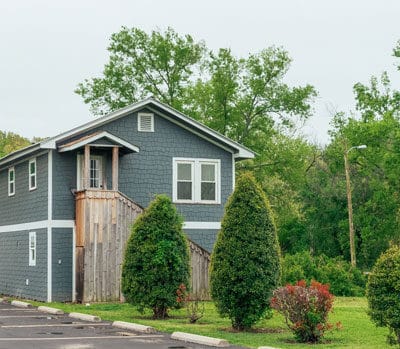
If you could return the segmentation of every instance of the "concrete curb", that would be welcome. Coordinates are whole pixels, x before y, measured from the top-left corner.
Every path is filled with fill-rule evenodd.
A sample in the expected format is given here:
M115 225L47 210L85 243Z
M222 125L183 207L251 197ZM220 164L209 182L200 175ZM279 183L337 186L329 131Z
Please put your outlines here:
M19 301L15 300L14 299L11 303L11 305L22 308L27 308L32 307L32 305L26 302Z
M39 306L37 309L42 312L48 313L56 315L61 315L65 313L62 310L55 308L44 306Z
M230 346L229 342L223 339L214 338L210 337L181 332L175 332L171 334L171 339L180 340L180 341L189 342L197 344L206 345L216 347L228 347Z
M100 322L101 322L101 318L97 316L90 315L81 313L71 313L70 312L69 317L74 318L85 321Z
M114 321L112 324L113 327L121 328L123 329L130 330L138 332L152 334L150 333L154 333L157 331L152 327L134 323L119 321Z

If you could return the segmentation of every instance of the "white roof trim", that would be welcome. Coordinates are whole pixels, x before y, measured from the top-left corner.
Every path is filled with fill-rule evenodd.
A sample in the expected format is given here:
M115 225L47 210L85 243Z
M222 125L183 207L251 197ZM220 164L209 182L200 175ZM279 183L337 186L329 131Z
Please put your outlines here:
M1 166L6 163L10 162L19 158L25 155L31 154L33 152L41 148L39 143L36 143L36 144L28 146L28 147L17 150L8 154L1 159L0 160L0 166Z
M6 156L2 159L0 159L0 165L7 163L15 159L39 149L56 149L56 143L61 140L72 136L78 133L83 132L102 125L119 118L144 107L151 103L161 109L167 112L196 129L201 131L237 151L234 155L234 158L254 158L255 153L245 147L191 118L168 106L158 101L152 97L150 97L109 114L100 118L95 119L89 122L65 132L22 150L19 150ZM189 130L197 134L194 130Z
M151 103L175 116L178 119L211 136L238 151L235 155L236 158L254 158L254 153L250 150L234 141L231 140L208 127L164 104L151 97L118 110L103 117L94 120L70 130L55 137L48 139L40 144L40 148L46 148L56 149L56 142L75 134L101 125L124 116Z
M102 138L106 138L115 142L133 151L134 152L139 152L139 148L125 141L120 138L109 133L105 131L104 131L91 136L86 138L81 141L65 147L60 147L59 152L64 152L74 150L92 142Z

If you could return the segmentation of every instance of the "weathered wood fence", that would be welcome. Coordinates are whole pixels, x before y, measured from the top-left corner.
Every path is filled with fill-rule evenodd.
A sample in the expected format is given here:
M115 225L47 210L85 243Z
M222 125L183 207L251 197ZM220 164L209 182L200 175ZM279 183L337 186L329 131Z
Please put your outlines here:
M81 302L123 301L121 290L121 275L125 246L131 231L132 224L143 209L127 197L118 191L102 190L83 190L76 193L76 301ZM205 250L193 242L189 241L191 260L192 277L191 284L192 293L208 300L208 272L210 260L210 254Z
M121 271L125 246L130 233L130 228L135 219L143 210L135 203L118 191L94 190L85 190L77 193L76 200L76 283L77 301L84 302L101 302L121 299Z
M191 288L193 295L201 299L205 300L209 300L209 273L210 257L210 253L198 245L193 242L189 240L190 253L191 261Z

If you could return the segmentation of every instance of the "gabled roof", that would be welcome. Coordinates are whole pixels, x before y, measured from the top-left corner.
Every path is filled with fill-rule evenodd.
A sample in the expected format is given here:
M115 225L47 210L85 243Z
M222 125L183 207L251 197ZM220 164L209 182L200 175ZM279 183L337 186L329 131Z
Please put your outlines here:
M139 152L139 148L124 140L116 136L105 131L101 132L98 132L85 136L63 145L59 147L59 152L64 152L74 150L86 145L102 139L106 139L110 140L114 144L124 148L132 152Z
M23 156L34 152L40 149L57 149L57 142L90 130L113 121L145 107L164 117L195 134L217 145L234 153L234 157L240 159L245 159L254 158L255 153L249 149L232 140L191 118L185 115L171 107L151 97L145 99L118 110L107 115L93 120L89 122L41 142L19 150L9 154L0 160L0 166L12 161Z

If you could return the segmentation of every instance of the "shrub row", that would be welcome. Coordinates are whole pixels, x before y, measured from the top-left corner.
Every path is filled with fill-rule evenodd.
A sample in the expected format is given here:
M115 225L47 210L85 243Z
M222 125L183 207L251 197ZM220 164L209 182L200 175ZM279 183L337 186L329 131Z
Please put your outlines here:
M324 255L313 257L309 252L305 251L291 255L287 255L283 258L282 271L282 285L292 284L300 280L306 280L309 284L312 280L316 280L324 284L329 284L331 292L337 296L363 296L365 293L366 278L360 270L351 266L351 264L339 257L334 258L330 258Z

